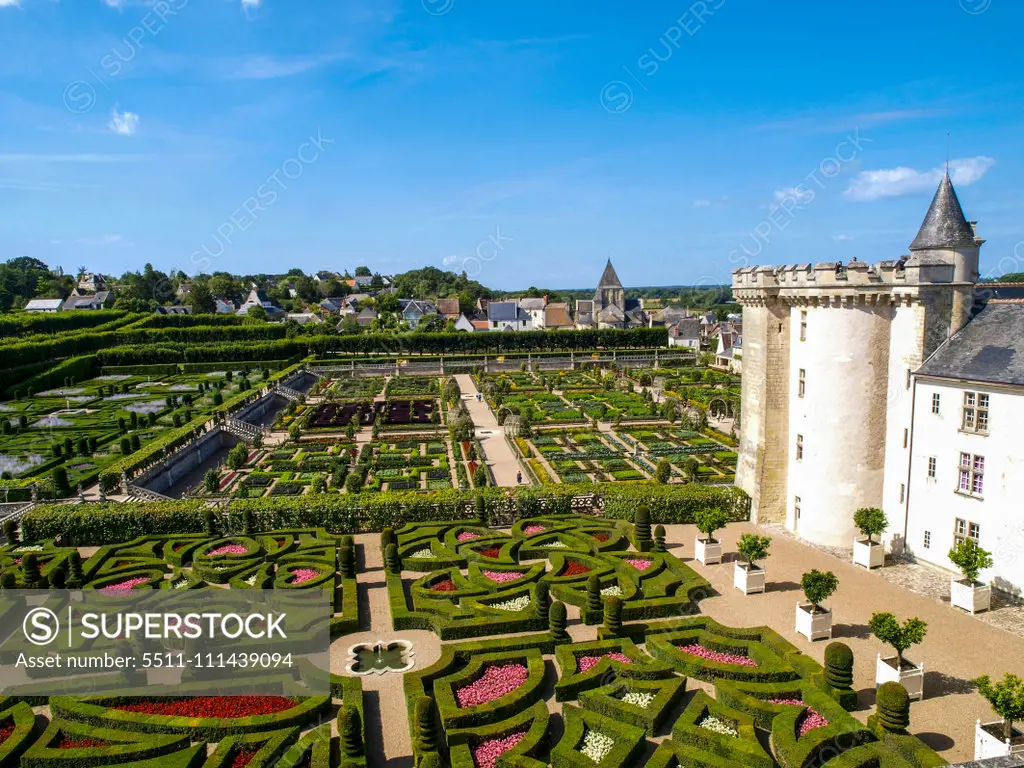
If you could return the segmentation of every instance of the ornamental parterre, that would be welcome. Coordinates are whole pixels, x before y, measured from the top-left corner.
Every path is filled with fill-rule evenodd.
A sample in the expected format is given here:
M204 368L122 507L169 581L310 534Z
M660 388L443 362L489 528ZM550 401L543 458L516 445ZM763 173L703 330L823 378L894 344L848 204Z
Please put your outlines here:
M472 748L472 757L477 768L494 768L498 758L518 745L527 734L524 732L518 732L483 741Z
M292 709L297 705L296 700L286 697L268 696L210 697L175 698L164 701L147 701L117 704L110 708L150 715L158 715L174 717L211 718L232 719L274 714Z
M698 643L694 642L686 645L678 646L679 650L691 655L720 663L748 667L757 667L757 662L747 656L736 654L718 652L704 647Z

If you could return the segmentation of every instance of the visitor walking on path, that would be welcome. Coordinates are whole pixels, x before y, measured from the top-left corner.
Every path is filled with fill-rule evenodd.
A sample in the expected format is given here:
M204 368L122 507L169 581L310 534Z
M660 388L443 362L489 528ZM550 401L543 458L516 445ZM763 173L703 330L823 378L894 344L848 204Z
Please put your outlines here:
M518 470L517 475L517 485L522 483L522 472Z

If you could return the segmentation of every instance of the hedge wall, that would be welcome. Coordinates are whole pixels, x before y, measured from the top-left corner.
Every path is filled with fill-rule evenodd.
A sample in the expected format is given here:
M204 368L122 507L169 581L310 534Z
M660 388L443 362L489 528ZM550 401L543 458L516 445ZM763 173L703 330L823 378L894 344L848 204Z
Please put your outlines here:
M26 396L29 390L36 393L63 386L66 378L73 377L77 383L91 378L94 374L96 363L96 357L91 355L71 358L26 379L11 384L4 393L5 397L14 398L19 395Z
M407 522L466 519L464 505L473 501L476 493L454 490L425 493L403 492L350 495L325 495L232 501L228 510L232 529L241 531L246 510L251 512L257 529L324 527L333 533L351 533L399 526ZM122 542L145 534L203 533L205 502L187 500L171 502L143 502L72 505L41 505L22 518L23 540L34 541L65 534L78 545L87 546ZM539 497L550 499L548 514L570 514L572 496L600 492L605 498L605 518L631 519L639 503L650 504L654 523L692 523L696 510L721 506L734 522L749 519L748 497L742 491L728 486L629 484L566 485L517 489L515 495L520 518L540 513ZM488 511L507 501L508 488L481 489Z

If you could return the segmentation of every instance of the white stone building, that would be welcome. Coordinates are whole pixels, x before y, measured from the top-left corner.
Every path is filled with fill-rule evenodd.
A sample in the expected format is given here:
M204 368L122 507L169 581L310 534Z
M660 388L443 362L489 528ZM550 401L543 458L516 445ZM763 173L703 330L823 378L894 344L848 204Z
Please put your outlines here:
M742 421L736 483L750 494L754 519L782 523L814 543L850 547L854 535L853 514L860 507L881 507L890 521L889 539L899 547L908 534L921 537L907 521L907 500L910 496L911 434L915 419L914 372L971 318L981 241L965 217L948 175L941 182L908 256L875 264L860 262L747 267L734 271L733 292L743 309Z
M906 549L918 558L953 570L946 553L961 538L973 538L993 555L994 565L980 577L1005 591L1020 592L1024 585L1024 444L1019 433L1024 423L1024 299L992 299L975 318L936 351L912 377L913 424L910 435L906 506L901 519L892 522L905 530Z

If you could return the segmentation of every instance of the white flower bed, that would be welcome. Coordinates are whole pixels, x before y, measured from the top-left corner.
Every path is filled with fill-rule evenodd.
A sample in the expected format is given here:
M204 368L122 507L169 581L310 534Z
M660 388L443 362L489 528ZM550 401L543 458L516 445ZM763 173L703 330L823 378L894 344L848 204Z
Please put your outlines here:
M523 611L529 607L531 600L530 595L524 595L519 597L508 600L502 602L489 604L489 607L505 611L516 612Z
M80 395L84 393L86 389L78 388L62 388L49 390L36 393L35 397L66 397L72 395Z
M607 597L611 596L615 596L617 597L623 594L621 587L616 584L615 585L611 585L601 589L600 594Z
M44 547L41 545L29 545L20 547L14 550L16 553L29 552L38 552L43 551Z
M434 558L431 548L427 548L416 551L408 556L411 559L430 559Z
M588 729L584 735L583 743L580 748L580 752L588 757L596 763L600 763L611 751L614 746L614 740L610 737L600 732Z
M153 414L159 412L165 407L165 403L162 401L152 401L144 403L136 403L126 406L125 411L132 412L139 414Z
M246 581L244 582L250 586L254 586L257 580L258 574L254 574L244 580Z
M189 580L187 578L183 578L173 584L172 587L174 589L182 589L187 588L189 584Z
M654 694L645 692L631 691L625 694L622 698L623 702L645 709L648 708L655 698Z
M567 548L567 546L563 541L557 540L545 545L544 544L544 548L552 549Z
M699 724L700 727L707 729L719 734L732 737L738 737L738 729L732 724L712 715L707 715Z

